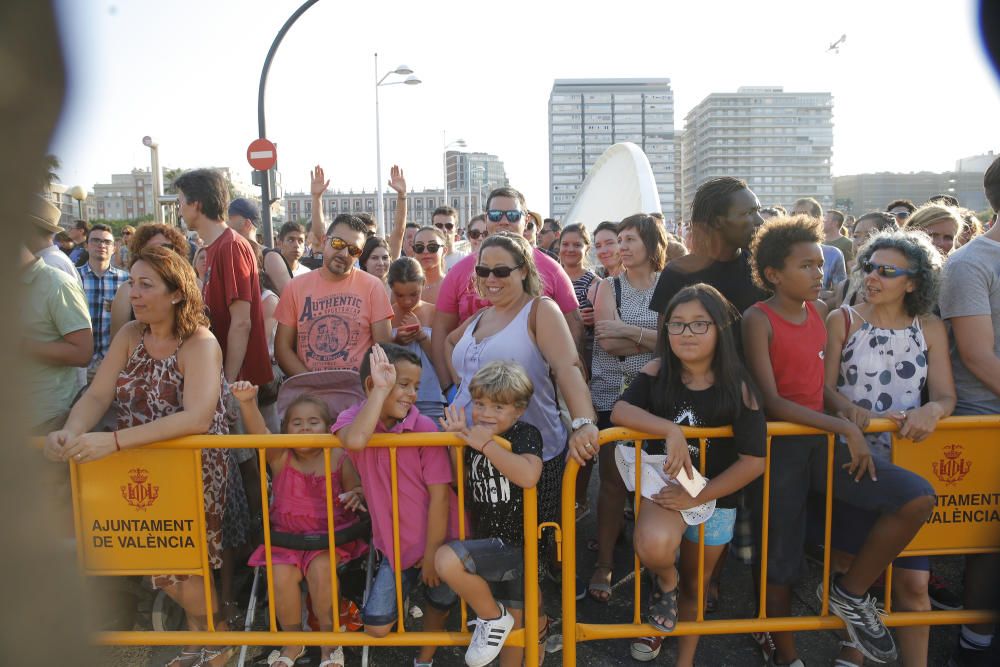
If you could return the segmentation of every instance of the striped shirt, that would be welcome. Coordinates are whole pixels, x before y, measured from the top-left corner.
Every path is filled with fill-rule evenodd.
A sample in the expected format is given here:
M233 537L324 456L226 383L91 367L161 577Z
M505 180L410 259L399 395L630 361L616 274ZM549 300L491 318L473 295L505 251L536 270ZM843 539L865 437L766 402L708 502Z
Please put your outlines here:
M110 346L111 305L119 286L128 280L129 274L125 271L110 266L104 274L99 276L92 269L89 262L77 268L81 279L92 323L94 340L94 355L89 367L94 368L105 356Z

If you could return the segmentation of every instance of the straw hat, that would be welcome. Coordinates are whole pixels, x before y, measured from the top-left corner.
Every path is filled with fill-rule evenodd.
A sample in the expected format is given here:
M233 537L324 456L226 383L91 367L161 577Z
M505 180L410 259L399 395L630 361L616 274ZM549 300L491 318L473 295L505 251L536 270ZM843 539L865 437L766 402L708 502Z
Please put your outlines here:
M61 210L42 196L34 196L27 212L28 219L38 227L52 233L57 233L63 230L59 223L61 216Z

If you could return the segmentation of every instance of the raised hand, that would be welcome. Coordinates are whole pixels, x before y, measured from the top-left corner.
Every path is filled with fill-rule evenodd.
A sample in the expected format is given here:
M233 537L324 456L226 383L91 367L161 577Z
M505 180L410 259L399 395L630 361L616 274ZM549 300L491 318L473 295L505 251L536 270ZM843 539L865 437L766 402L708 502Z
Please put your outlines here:
M311 181L310 192L313 197L320 197L325 192L329 185L329 180L325 180L325 174L321 166L317 165L311 172Z
M467 430L466 418L464 408L457 408L453 405L449 405L445 407L443 417L438 419L443 431L461 433Z
M393 364L388 360L387 356L381 346L376 344L374 345L370 356L371 378L375 389L379 389L387 392L392 389L396 382L396 370Z
M237 401L244 403L256 400L258 392L258 387L247 381L238 381L230 384L230 392Z
M405 177L402 169L397 165L392 165L390 172L390 178L388 182L389 187L391 188L399 194L405 194L407 190Z

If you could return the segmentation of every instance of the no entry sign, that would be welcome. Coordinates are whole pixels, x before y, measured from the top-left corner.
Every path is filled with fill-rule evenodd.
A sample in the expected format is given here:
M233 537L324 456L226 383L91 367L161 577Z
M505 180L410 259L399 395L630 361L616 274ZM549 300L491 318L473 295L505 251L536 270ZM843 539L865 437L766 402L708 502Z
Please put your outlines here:
M259 138L251 142L247 150L247 158L250 166L259 171L266 171L275 166L277 158L276 147L271 141L263 138Z

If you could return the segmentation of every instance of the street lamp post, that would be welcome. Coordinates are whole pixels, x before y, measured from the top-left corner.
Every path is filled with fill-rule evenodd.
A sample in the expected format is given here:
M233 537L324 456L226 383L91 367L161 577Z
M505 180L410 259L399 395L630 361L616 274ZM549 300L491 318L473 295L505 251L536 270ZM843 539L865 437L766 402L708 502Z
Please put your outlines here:
M149 135L143 137L142 143L150 149L153 193L153 206L154 222L159 223L163 223L163 215L161 203L162 188L161 183L162 175L160 169L158 151L158 143L154 141Z
M385 224L383 207L381 159L380 124L379 87L402 84L411 85L418 85L422 81L413 74L413 70L405 65L400 65L393 70L378 78L378 58L376 52L374 56L375 66L375 109L376 131L376 152L377 164L376 193L377 235L385 237ZM405 80L384 83L385 79L393 74L406 76Z
M69 190L70 196L77 201L78 207L78 215L79 219L86 220L86 216L84 215L83 202L86 200L87 196L86 190L80 185L76 185Z

